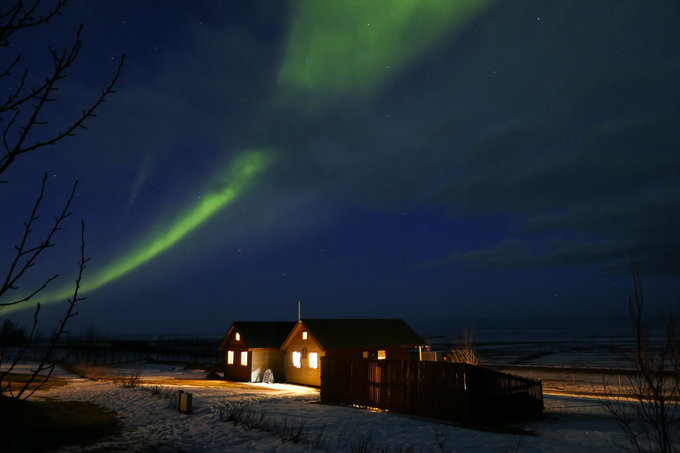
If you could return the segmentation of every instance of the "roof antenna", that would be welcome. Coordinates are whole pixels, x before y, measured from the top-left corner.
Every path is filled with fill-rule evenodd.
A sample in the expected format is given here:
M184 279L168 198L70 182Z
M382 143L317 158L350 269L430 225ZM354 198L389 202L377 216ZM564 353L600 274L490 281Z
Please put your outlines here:
M298 302L298 323L301 319L301 303L299 299Z

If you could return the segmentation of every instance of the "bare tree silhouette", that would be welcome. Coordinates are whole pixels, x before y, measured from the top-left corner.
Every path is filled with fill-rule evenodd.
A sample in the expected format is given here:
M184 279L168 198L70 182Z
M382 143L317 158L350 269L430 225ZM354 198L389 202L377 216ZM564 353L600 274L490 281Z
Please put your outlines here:
M124 62L124 54L120 59L111 79L96 97L84 109L59 128L50 127L50 119L46 107L57 100L56 93L59 85L67 77L82 49L82 24L77 30L73 42L59 50L49 47L48 54L51 69L33 86L34 75L29 67L22 67L22 54L13 44L13 38L38 28L49 26L52 20L62 15L68 0L57 0L45 7L42 0L37 0L27 3L17 0L5 10L0 7L0 52L10 56L1 60L9 63L0 63L0 86L2 93L9 93L6 99L0 101L0 129L2 133L2 152L0 156L0 187L9 187L8 180L2 179L18 158L46 147L55 145L83 130L87 120L96 116L96 111L115 90ZM41 304L35 302L41 294L60 274L54 272L30 289L21 288L21 283L44 253L55 245L54 239L71 213L71 205L77 190L77 181L45 234L36 239L34 230L38 223L46 190L47 176L46 172L42 178L38 195L23 225L23 231L14 246L14 255L10 256L6 273L0 277L0 308L25 304L35 305L32 327L28 335L29 342L36 333ZM81 281L88 259L85 255L85 224L81 220L80 259L72 296L67 299L67 308L43 356L25 384L15 392L6 379L25 355L26 349L20 351L0 374L0 394L6 393L15 398L27 398L49 378L57 363L52 357L56 344L65 332L68 321L77 315L75 305L85 298L79 295ZM14 215L3 215L2 219L13 219Z
M680 320L677 309L670 309L657 323L659 337L652 339L650 332L651 325L647 322L641 281L637 266L632 264L633 290L628 299L628 312L635 340L635 347L631 360L635 371L624 384L617 387L604 383L605 391L604 404L617 423L625 433L632 450L639 452L652 452L671 453L680 451L677 438L680 427L680 410L678 406L680 397Z

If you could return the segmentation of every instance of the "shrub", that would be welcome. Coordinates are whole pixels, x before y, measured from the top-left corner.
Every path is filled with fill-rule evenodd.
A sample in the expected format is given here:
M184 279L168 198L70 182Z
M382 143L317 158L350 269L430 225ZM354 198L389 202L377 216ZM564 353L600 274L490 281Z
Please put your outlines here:
M119 380L120 385L126 388L131 388L138 387L141 383L141 375L140 371L135 371L135 372Z
M474 365L479 365L479 359L472 345L473 343L473 336L471 332L467 327L463 331L463 339L461 344L454 346L451 352L450 356L452 363L464 363Z

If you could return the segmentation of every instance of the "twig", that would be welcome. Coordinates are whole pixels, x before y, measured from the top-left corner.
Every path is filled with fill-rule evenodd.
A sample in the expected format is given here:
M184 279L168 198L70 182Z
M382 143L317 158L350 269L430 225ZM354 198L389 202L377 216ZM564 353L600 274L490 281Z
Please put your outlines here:
M21 397L28 387L37 377L40 372L49 369L48 376L43 379L37 387L26 396L27 399L46 382L54 369L58 362L53 363L50 365L46 365L62 334L64 333L67 322L79 313L74 311L76 304L86 299L86 298L79 295L83 273L90 258L85 258L85 238L84 234L85 228L85 223L81 220L81 253L78 272L75 282L73 296L68 299L68 307L64 316L59 323L59 328L53 337L47 350L37 368L34 370L32 375L23 387L17 396L17 399Z

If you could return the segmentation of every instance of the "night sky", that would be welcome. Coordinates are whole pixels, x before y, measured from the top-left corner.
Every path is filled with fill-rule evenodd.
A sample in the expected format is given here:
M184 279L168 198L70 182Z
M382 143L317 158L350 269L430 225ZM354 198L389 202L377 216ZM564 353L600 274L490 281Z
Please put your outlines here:
M86 252L92 259L85 273L86 296L72 330L93 329L103 333L224 334L233 320L295 320L300 299L303 317L401 317L422 334L462 328L579 328L611 325L626 311L631 259L638 263L650 310L680 299L680 3L673 1L572 0L504 2L487 0L295 1L73 1L52 25L23 32L1 53L3 64L20 52L36 81L49 57L47 45L61 48L71 42L80 23L84 23L82 54L52 103L45 131L53 130L85 108L108 82L122 53L127 57L117 90L77 136L17 160L0 187L0 269L4 270L46 170L50 175L43 215L45 225L79 179L72 216L56 239L57 244L23 282L20 293L52 271L63 274L37 299L46 305L43 331L63 309L65 296L77 269L80 218L86 222ZM21 323L31 318L31 310L8 314ZM5 93L12 81L0 78Z

